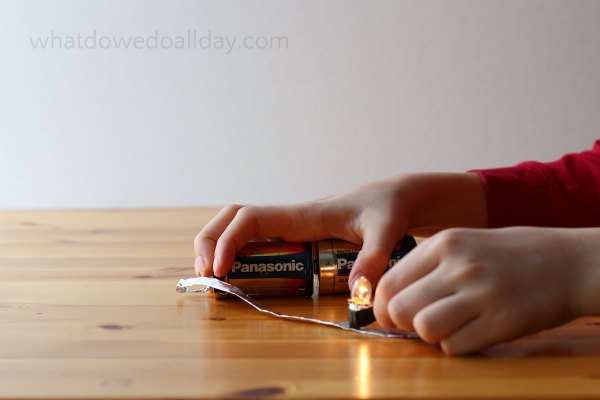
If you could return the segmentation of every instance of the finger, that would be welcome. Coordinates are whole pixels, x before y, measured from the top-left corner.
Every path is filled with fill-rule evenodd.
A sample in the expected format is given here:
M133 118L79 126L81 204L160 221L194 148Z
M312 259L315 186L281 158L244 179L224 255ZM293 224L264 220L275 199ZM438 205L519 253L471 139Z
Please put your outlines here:
M329 232L321 217L321 209L318 204L308 204L289 206L272 206L268 207L254 206L249 206L241 208L222 233L217 241L213 266L215 274L219 276L225 275L232 265L236 252L242 248L250 239L258 237L274 237L290 241L303 241L320 239L328 236Z
M438 343L460 329L465 325L479 316L479 304L472 297L461 292L443 298L431 304L417 312L412 321L414 329L419 335L421 339L429 343Z
M469 322L446 338L441 340L440 344L444 352L450 355L458 355L467 354L482 350L492 345L514 339L528 333L526 329L520 329L512 330L513 326L509 324L499 325L495 323L496 316L488 312Z
M196 256L195 269L196 273L203 276L212 276L214 254L217 241L223 232L233 219L238 211L244 206L238 205L230 205L220 210L218 214L201 230L194 240L194 248Z
M375 315L380 325L385 329L391 329L396 326L389 315L388 308L389 301L397 294L414 282L425 276L437 268L440 256L435 250L430 238L418 246L405 256L391 269L384 274L379 283L375 292L374 307Z
M468 323L445 339L441 340L440 344L442 348L447 354L454 355L467 354L482 350L495 344L505 342L542 329L542 326L531 326L531 319L525 314L521 314L520 310L511 309L506 307L492 308L488 305L486 312L481 314L479 317Z
M413 321L415 316L422 310L428 306L454 293L454 288L451 288L438 269L420 279L414 282L394 295L387 304L387 313L395 328L410 331L414 331Z
M206 271L206 264L203 256L199 255L200 256L196 256L194 266L195 264L195 271L197 276L210 276L213 274L209 272L211 271ZM207 272L209 273L204 273Z
M440 341L440 345L445 353L451 355L460 355L472 353L492 344L494 342L489 340L490 332L486 332L486 325L484 319L481 317L477 317L469 322L448 337Z
M363 244L350 273L349 280L349 285L351 288L355 280L362 276L366 277L375 288L383 274L388 267L391 254L394 246L398 240L396 235L389 226L383 226L372 224L363 233Z
M211 221L202 228L194 240L194 250L196 255L202 254L202 244L203 239L210 239L216 242L216 241L235 216L239 209L243 208L243 205L233 204L225 207L220 210L215 217L212 218Z

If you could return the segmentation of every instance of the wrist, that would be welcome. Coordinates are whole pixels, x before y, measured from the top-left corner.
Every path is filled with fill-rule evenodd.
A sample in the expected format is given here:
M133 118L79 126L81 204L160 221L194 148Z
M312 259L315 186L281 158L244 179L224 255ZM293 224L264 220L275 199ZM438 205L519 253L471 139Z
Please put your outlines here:
M429 235L446 228L458 227L482 228L487 226L487 214L485 192L479 176L471 173L422 173L405 175L399 178L397 197L401 200L407 215L409 231L416 235Z
M600 228L586 228L570 230L573 237L573 251L575 255L574 265L574 269L577 275L577 282L574 295L574 307L578 317L587 316L600 316L600 245Z

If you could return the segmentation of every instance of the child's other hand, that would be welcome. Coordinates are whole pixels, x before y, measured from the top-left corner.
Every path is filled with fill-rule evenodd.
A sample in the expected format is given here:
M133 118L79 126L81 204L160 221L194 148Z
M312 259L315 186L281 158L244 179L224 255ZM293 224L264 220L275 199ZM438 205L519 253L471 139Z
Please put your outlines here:
M583 230L536 228L507 228L490 230L468 229L452 229L441 232L427 240L401 260L381 279L375 295L375 313L378 321L384 329L396 328L415 331L428 343L439 343L447 354L469 353L540 330L560 325L586 313L582 295L596 291L585 289L599 272L589 273L591 262L583 260L586 253L579 237Z

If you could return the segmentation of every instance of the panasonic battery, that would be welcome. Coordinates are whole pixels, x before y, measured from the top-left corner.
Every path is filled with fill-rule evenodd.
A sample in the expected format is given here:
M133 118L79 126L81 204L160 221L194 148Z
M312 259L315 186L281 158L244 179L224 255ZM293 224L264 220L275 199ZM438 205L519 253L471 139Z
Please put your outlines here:
M248 295L273 297L278 296L290 297L299 296L312 296L314 292L315 256L314 251L315 247L313 243L307 242L303 243L283 242L250 242L246 246L236 253L236 257L230 271L223 280L238 287Z
M348 285L349 275L360 250L360 245L336 239L327 239L314 242L304 242L300 243L276 241L270 242L250 242L237 253L230 271L223 279L251 296L280 297L308 297L321 294L349 293ZM416 246L416 240L408 235L395 245L389 261L388 269Z
M317 241L318 267L318 282L319 286L318 293L323 294L349 293L349 288L348 284L350 272L354 264L361 249L360 245L336 239ZM394 247L388 263L388 269L392 267L400 259L416 246L416 242L413 236L406 235Z

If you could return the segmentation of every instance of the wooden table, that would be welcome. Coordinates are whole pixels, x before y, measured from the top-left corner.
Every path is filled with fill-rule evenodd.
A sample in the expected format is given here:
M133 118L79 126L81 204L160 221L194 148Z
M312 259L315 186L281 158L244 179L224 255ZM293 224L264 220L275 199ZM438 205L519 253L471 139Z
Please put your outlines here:
M600 319L591 318L494 348L476 356L457 358L445 357L439 349L419 341L367 337L330 328L275 319L255 311L239 300L225 301L199 294L177 294L175 288L178 278L194 276L192 240L196 232L209 220L216 210L189 209L181 210L19 212L0 212L0 396L4 398L126 398L258 397L283 396L299 398L313 397L494 398L600 398ZM322 297L318 300L296 299L262 301L274 310L343 321L346 311L346 297Z

